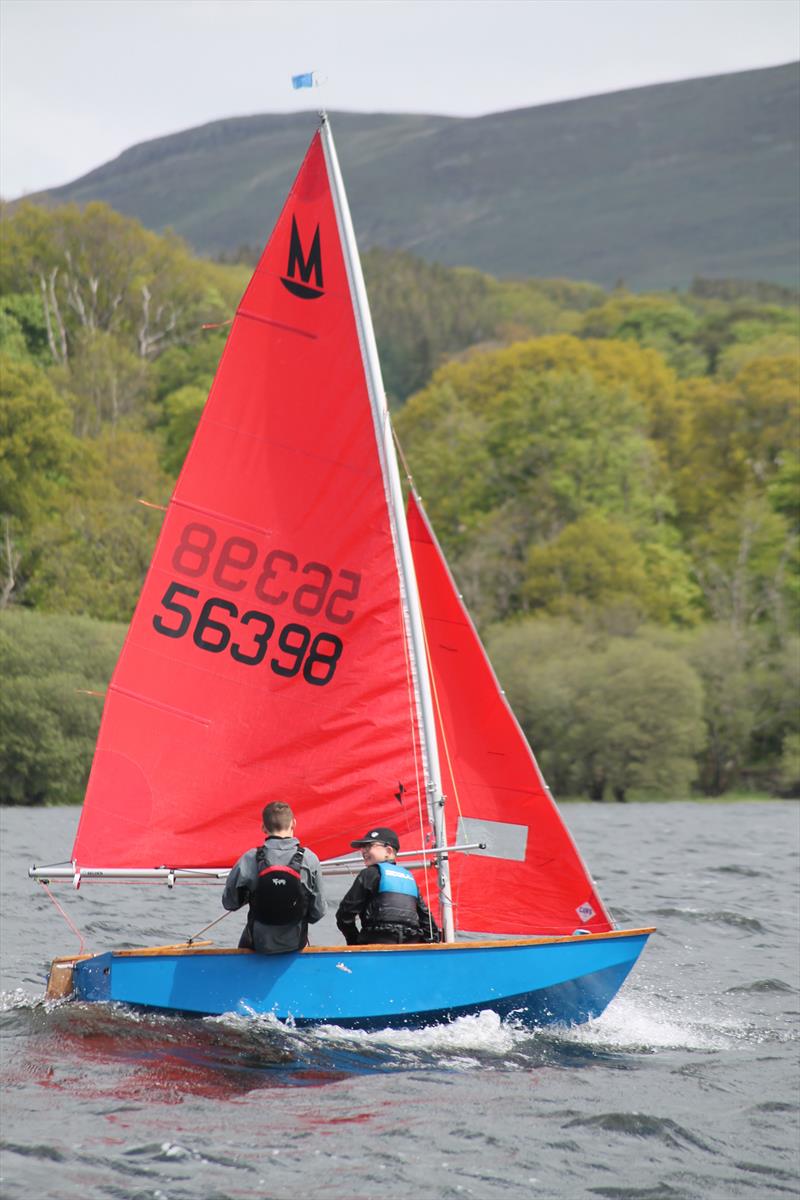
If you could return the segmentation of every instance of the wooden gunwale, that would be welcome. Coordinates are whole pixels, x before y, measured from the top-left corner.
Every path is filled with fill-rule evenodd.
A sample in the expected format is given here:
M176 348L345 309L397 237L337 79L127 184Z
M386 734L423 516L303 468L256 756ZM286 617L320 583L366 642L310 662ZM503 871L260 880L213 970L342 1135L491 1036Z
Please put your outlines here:
M656 927L637 929L617 930L594 934L547 936L519 939L497 939L428 944L424 943L345 945L327 946L307 946L301 953L305 955L324 954L340 955L344 953L414 951L446 952L482 948L504 948L526 946L585 942L652 934ZM132 957L182 955L252 955L252 950L233 948L214 948L213 946L181 943L174 945L112 951L113 957ZM85 955L63 961L76 961L97 955Z

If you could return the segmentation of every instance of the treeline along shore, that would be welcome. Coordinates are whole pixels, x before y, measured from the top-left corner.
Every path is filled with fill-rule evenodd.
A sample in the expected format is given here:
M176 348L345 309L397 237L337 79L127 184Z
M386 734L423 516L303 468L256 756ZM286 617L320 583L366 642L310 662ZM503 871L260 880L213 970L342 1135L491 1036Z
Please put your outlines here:
M430 265L404 252L371 250L364 263L386 383L405 457L504 686L555 795L613 799L723 795L741 789L786 796L800 793L798 469L799 294L775 284L697 278L688 291L640 294L560 279L499 280L475 270ZM100 202L82 208L18 204L2 213L0 333L0 803L76 803L82 796L108 679L150 559L161 515L205 400L249 266L197 259L176 237L155 235Z

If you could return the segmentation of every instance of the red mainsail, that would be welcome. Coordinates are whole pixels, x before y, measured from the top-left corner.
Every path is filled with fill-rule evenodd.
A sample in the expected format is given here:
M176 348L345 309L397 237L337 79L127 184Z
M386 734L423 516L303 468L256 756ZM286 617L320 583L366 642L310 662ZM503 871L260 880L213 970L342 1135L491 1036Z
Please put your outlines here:
M374 823L392 826L414 847L428 834L414 690L411 683L397 566L377 437L324 149L316 134L237 314L203 415L175 489L123 650L109 688L73 858L80 867L226 867L260 839L260 810L268 800L288 801L296 811L299 837L323 858L349 852L349 841Z
M496 678L419 502L413 494L409 497L407 516L428 652L449 843L487 843L487 849L450 855L452 895L456 929L524 934L570 934L578 927L596 933L610 930L614 926L544 783L528 743L501 692Z

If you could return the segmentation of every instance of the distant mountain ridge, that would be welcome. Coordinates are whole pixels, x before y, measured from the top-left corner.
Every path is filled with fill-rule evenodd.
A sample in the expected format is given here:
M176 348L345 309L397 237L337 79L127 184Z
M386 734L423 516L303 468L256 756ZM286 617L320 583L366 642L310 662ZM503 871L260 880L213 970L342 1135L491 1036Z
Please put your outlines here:
M360 245L407 249L426 259L478 268L500 276L561 276L611 285L620 278L635 289L685 287L694 276L751 278L798 286L799 211L800 63L659 85L472 118L414 115L330 113ZM215 254L266 241L317 121L313 112L230 118L137 145L76 181L32 198L56 202L102 200L155 230L173 227L200 253Z

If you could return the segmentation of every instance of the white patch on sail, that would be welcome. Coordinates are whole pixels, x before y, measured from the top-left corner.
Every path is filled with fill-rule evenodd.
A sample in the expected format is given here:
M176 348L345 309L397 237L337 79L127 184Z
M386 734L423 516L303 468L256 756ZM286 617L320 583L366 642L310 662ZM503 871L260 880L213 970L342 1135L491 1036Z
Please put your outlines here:
M596 915L594 910L590 903L587 901L576 909L577 914L583 921L587 921Z
M525 861L529 826L495 821L460 817L458 821L456 840L457 844L481 842L486 843L486 848L473 850L468 853L518 861Z

